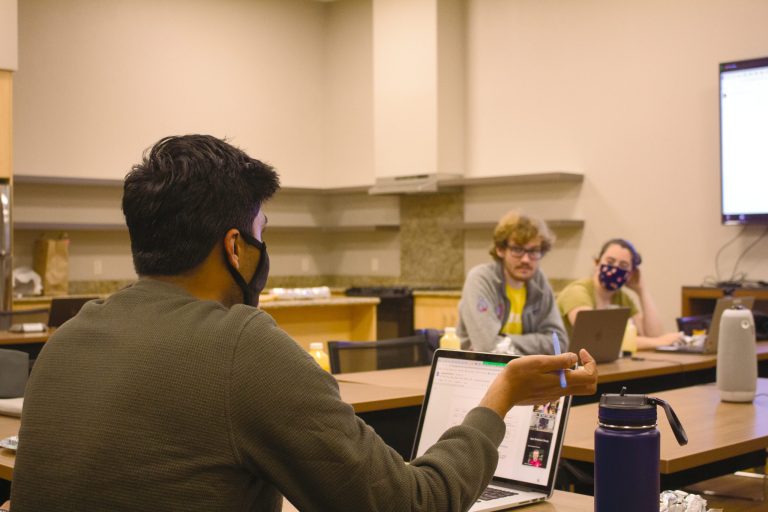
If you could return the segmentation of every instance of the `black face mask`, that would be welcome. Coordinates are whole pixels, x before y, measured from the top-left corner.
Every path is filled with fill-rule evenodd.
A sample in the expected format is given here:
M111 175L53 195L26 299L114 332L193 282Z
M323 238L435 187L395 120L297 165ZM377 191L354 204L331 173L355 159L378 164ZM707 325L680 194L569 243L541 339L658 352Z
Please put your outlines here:
M235 281L240 288L243 294L243 304L254 306L258 306L259 298L261 292L265 287L269 272L269 259L265 243L244 232L239 233L247 243L259 249L261 253L261 257L256 270L250 282L248 284L238 270L231 265L228 258L225 258L227 266Z

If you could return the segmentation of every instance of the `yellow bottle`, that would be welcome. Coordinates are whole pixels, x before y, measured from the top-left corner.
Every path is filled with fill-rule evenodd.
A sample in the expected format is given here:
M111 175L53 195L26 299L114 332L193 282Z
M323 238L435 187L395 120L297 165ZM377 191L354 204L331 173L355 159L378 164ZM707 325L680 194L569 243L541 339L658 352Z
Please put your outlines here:
M441 349L457 350L461 350L461 343L456 333L456 329L453 327L446 327L443 335L440 339L439 345Z
M628 319L622 343L621 349L622 353L628 352L633 356L637 353L637 329L632 319Z
M310 354L316 361L320 367L326 371L331 372L330 363L329 355L325 352L323 342L311 342L310 345Z

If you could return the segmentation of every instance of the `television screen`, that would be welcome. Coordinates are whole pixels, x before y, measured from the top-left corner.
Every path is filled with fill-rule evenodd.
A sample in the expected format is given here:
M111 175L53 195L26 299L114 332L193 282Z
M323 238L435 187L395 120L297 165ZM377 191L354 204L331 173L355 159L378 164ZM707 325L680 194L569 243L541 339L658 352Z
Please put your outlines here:
M720 64L720 131L721 153L721 216L723 224L768 224L768 57Z

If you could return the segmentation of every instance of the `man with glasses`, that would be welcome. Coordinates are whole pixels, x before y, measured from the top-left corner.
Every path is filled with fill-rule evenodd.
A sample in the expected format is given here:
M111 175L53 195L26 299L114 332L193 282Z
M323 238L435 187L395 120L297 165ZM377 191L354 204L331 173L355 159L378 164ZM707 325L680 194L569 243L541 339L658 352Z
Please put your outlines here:
M477 266L470 270L465 282L459 307L459 318L457 333L462 342L462 348L486 352L499 352L521 354L550 354L554 353L553 334L557 334L561 352L567 349L568 341L552 290L539 265L541 259L551 248L554 236L542 220L511 211L504 215L495 228L493 236L493 244L489 252L495 261Z

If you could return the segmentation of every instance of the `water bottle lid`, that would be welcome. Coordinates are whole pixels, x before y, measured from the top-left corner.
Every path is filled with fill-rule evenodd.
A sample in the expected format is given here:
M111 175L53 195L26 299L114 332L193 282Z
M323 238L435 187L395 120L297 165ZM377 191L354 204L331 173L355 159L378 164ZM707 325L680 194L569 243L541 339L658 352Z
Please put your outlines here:
M687 444L688 439L682 424L669 403L656 397L649 397L645 395L626 395L626 388L622 387L621 394L603 394L600 401L599 410L599 422L601 426L611 428L646 429L655 428L656 420L656 405L662 406L676 439L681 446Z
M599 406L599 422L605 424L623 426L655 426L657 418L656 406L648 401L646 395L632 394L626 394L623 387L621 394L602 394Z
M446 335L447 334L455 334L456 328L454 327L445 327L444 331Z
M311 342L309 346L310 350L320 350L320 351L324 350L324 347L322 342Z

